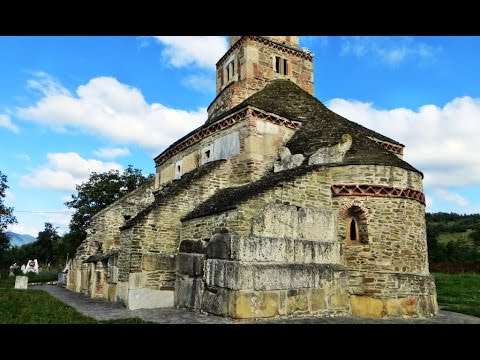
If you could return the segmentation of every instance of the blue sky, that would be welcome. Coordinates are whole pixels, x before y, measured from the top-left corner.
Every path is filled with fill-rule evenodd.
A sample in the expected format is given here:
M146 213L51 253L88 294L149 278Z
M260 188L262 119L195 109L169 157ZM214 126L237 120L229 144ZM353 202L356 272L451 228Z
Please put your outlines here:
M92 171L122 170L130 164L147 174L155 172L153 159L170 144L206 120L206 109L215 96L214 72L216 62L227 49L228 37L169 37L101 36L9 37L0 37L0 170L8 176L9 189L4 203L14 207L18 223L9 230L36 236L48 220L63 233L67 230L71 212L64 204L75 191L75 185L85 181ZM423 172L428 212L480 213L480 154L476 149L480 132L480 37L300 37L300 46L309 48L314 54L315 96L333 110L352 120L406 144L404 159Z

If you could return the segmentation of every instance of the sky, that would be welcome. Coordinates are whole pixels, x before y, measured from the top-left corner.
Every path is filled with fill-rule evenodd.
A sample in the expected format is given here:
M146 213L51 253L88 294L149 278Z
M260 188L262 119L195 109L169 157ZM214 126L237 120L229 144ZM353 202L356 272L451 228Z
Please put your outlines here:
M204 123L207 117L206 109L215 96L215 64L228 48L228 36L2 36L0 43L0 171L8 177L9 188L4 203L12 208L19 223L8 227L10 231L37 236L47 222L51 222L61 234L67 232L72 211L65 204L75 192L76 185L88 180L89 175L115 169L121 171L131 164L145 175L155 172L153 158L179 138ZM315 96L333 111L404 144L404 159L423 172L428 212L454 212L463 214L480 213L480 153L476 147L480 134L480 37L422 37L300 36L300 44L314 53Z

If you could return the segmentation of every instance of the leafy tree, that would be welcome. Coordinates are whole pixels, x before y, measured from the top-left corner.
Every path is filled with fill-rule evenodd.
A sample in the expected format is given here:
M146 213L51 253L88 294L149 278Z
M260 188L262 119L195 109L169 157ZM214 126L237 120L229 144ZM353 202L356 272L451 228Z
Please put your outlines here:
M35 245L37 252L37 259L46 265L53 260L54 249L57 247L61 239L57 232L57 228L54 228L52 224L46 221L44 230L39 232L37 238Z
M6 233L6 229L9 224L14 224L18 222L13 214L13 208L4 206L3 200L6 195L6 190L9 188L7 184L7 176L0 171L0 255L7 249L10 247L10 240Z
M474 242L476 246L480 247L480 229L477 228L469 234L469 238Z
M92 216L108 206L126 194L152 179L154 175L143 176L141 170L133 168L131 164L121 175L118 170L111 170L107 172L99 174L95 172L91 174L88 181L76 186L77 194L73 194L70 201L66 202L65 205L76 210L72 217L70 224L70 233L65 239L69 243L64 245L71 250L76 249L81 242L86 238L86 230L91 220Z

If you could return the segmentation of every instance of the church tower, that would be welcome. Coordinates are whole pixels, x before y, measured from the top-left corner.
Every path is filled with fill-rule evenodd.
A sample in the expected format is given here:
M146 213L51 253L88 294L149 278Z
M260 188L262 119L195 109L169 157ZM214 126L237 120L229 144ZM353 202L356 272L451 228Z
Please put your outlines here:
M239 104L248 97L262 89L271 81L277 79L289 79L311 95L314 95L313 72L313 54L307 50L299 48L299 36L230 36L230 48L216 64L216 97L208 109L208 122L217 116Z

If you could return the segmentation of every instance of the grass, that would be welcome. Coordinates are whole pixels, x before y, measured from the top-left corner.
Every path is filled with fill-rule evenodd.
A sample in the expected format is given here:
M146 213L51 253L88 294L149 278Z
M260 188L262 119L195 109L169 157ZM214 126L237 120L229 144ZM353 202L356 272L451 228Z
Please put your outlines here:
M0 288L0 324L139 324L150 323L137 318L131 318L103 321L99 321L80 313L70 306L63 303L44 291L32 290L23 290Z
M457 274L434 273L437 291L437 300L442 309L475 316L480 318L480 274L469 273Z

